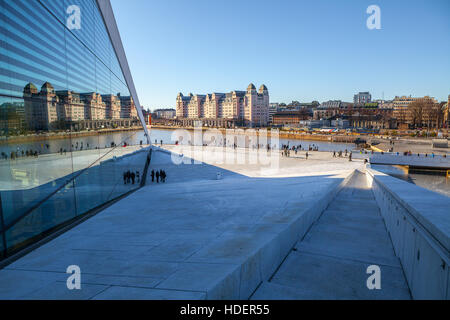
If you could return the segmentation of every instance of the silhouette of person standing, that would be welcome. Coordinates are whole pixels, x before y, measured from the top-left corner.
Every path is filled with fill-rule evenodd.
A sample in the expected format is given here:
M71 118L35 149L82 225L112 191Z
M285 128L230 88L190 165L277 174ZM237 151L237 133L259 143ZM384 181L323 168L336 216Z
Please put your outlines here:
M158 171L156 171L156 180L158 184L159 182L160 172Z
M154 182L155 177L155 173L153 169L151 172L152 183L153 182Z

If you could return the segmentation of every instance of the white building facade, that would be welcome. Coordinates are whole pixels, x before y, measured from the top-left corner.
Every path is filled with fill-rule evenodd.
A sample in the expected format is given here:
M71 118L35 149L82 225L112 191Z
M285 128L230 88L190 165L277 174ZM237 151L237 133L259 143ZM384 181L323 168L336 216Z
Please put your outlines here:
M221 119L236 120L241 122L247 126L254 127L268 126L269 118L269 93L267 87L262 84L258 91L253 84L250 84L246 91L233 91L229 93L215 93L204 95L196 95L190 94L186 97L181 93L177 94L176 105L176 117L180 119Z

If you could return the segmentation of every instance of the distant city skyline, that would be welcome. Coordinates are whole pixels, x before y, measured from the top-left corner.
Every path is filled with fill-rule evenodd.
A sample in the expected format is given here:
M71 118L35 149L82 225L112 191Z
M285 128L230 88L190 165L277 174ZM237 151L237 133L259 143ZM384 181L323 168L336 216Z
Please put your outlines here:
M237 88L246 87L248 83L265 83L271 92L270 102L289 103L296 100L301 102L339 100L351 102L356 93L370 91L373 100L392 99L396 96L430 96L445 102L450 92L450 60L448 56L450 44L447 40L450 33L450 2L446 0L426 1L335 1L232 1L222 2L198 0L194 2L137 0L133 1L111 0L141 103L147 110L175 106L176 102L174 98L178 92L205 94L209 92L229 92ZM381 30L369 30L366 25L368 5L377 4L381 10Z

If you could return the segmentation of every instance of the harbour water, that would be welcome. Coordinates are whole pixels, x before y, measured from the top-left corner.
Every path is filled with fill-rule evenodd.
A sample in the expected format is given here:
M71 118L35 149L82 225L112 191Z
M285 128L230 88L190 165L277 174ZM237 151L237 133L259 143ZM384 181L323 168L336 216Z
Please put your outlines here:
M36 142L34 141L19 143L4 144L0 145L0 153L5 152L8 156L12 151L19 152L29 150L37 151L41 154L47 154L58 153L61 149L70 150L80 150L82 145L84 150L97 148L101 149L110 147L112 142L116 145L121 145L125 143L128 145L138 145L142 142L145 145L147 141L143 129L134 131L120 132L90 136L73 138L69 137L61 139L49 139ZM450 179L444 176L425 174L420 174L408 173L404 168L393 166L374 165L373 168L380 171L433 191L450 196ZM355 144L345 143L339 143L316 141L279 139L279 145L299 146L306 151L310 146L317 147L319 151L340 151L351 150L355 148ZM179 135L173 130L151 129L150 134L150 138L153 143L157 142L158 144L162 141L165 144L173 144L180 139Z
M372 165L372 168L376 170L390 175L408 182L430 190L450 197L450 179L442 175L432 174L428 174L408 173L408 170L405 168L400 166L380 165Z
M128 145L137 145L141 143L146 144L147 140L143 130L120 132L73 138L68 135L67 138L57 139L47 139L39 141L33 141L20 143L0 144L0 153L3 152L8 155L12 152L19 152L27 150L37 151L41 154L59 153L61 148L67 150L79 150L83 145L83 150L97 148L101 149L110 147L112 142L116 145L121 145L125 143ZM342 151L354 149L355 145L350 143L340 143L287 139L279 139L279 145L300 146L306 150L311 146L316 147L321 151ZM179 135L173 130L152 129L150 132L150 138L152 143L161 143L161 139L164 144L173 144L180 139ZM192 136L193 131L186 131ZM191 136L190 140L194 141Z

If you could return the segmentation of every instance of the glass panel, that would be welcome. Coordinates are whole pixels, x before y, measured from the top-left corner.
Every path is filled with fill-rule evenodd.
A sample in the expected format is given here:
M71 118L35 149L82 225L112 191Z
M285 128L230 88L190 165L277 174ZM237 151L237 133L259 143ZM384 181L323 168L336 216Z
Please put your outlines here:
M127 87L100 13L95 2L91 0L43 0L39 1L17 0L0 0L0 179L0 196L5 225L6 244L9 251L27 244L43 233L131 190L137 189L141 181L148 150L143 144L145 140L142 125L138 119L134 102ZM69 29L66 24L68 15L66 11L69 5L79 6L81 14L81 28ZM4 247L0 237L0 251Z
M99 11L100 10L94 10L94 15L95 37L95 42L94 53L103 64L109 69L111 65L111 49L110 40L108 34L104 25L103 19Z
M5 0L2 12L4 38L6 43L5 60L10 77L10 82L8 94L17 97L23 97L24 93L24 88L30 83L32 83L30 90L39 89L46 83L50 83L54 90L63 90L66 88L65 65L64 38L64 29L61 25L48 23L49 19L54 19L51 14L40 6L34 1L26 2L15 0ZM53 118L49 119L50 123Z
M44 7L52 13L61 23L65 23L66 19L66 11L67 7L64 6L64 1L58 0L39 0L44 6Z
M75 212L73 197L64 195L64 187L72 173L72 161L69 147L65 140L58 141L58 146L66 150L65 155L57 154L57 145L51 143L52 137L44 134L44 132L67 129L59 121L59 112L57 91L67 89L65 53L64 27L58 23L50 23L55 18L36 1L13 1L7 0L3 2L2 19L2 29L5 46L3 51L4 67L9 73L10 84L7 101L3 99L1 117L3 121L2 129L7 135L0 145L4 159L0 169L3 181L0 189L3 208L4 222L8 230L6 234L8 247L11 248L65 220L67 215L73 217Z
M0 0L0 95L10 95L10 78L9 71L6 66L7 66L8 58L6 53L7 47L6 49L7 44L5 41L5 37L6 31L4 13L4 0ZM0 132L0 136L3 136L2 132Z
M27 136L10 135L8 140L0 145L5 160L1 161L0 170L2 179L0 190L2 201L5 226L9 229L7 233L7 245L11 248L75 216L75 210L73 194L67 184L72 175L72 156L70 150L70 136L65 139L52 140L51 137L43 137L27 130ZM34 104L42 105L42 100L10 98L10 105L16 110L16 114L13 118L10 111L8 118L10 125L18 125L17 118L24 118L22 111L29 112L30 108L35 108Z
M80 21L79 28L71 28L70 32L82 42L85 46L89 48L93 48L95 44L95 39L94 8L94 4L92 0L58 0L64 3L63 6L66 16L65 20L65 24L70 24L71 19L70 18L79 13L77 12L71 10L71 14L67 14L67 10L74 6L78 7L80 11L79 12ZM69 22L66 20L69 19Z

